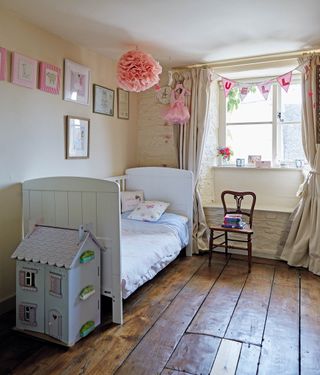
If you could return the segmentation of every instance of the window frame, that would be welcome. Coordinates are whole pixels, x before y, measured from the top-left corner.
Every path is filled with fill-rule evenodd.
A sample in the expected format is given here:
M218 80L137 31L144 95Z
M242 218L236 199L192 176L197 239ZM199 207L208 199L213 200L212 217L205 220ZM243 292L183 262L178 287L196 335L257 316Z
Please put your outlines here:
M272 84L272 121L239 123L234 123L234 126L249 125L255 126L260 124L271 124L272 128L272 158L271 162L272 166L277 166L280 160L281 152L281 130L279 124L284 123L279 121L278 114L281 110L281 98L285 93L281 87L277 84ZM222 85L219 85L219 122L218 137L219 145L226 145L227 124L226 119L226 107L227 99L225 96L224 91ZM301 83L301 75L297 74L292 74L291 84ZM260 82L266 80L274 78L275 77L261 77L253 80L247 79L242 81L248 81L248 80L254 84L254 81ZM286 123L295 124L299 122L283 122ZM287 159L285 162L289 162Z

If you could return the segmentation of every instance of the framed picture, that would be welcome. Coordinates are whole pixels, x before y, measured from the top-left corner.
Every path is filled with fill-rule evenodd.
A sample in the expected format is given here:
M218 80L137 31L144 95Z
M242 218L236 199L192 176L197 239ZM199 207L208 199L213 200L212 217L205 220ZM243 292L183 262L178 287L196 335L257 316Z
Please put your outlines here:
M89 149L90 127L90 120L85 118L66 116L66 159L82 159L89 158Z
M93 112L110 116L114 116L114 90L95 84L93 86Z
M90 69L86 67L71 61L65 58L64 67L64 100L70 101L81 104L85 105L89 105L89 93L90 73Z
M118 114L118 118L121 119L129 119L129 92L119 88L117 88L117 100Z
M11 81L15 84L33 89L37 88L36 87L38 62L35 60L27 57L13 51L12 56L12 77Z
M7 54L7 50L5 48L1 47L0 48L0 81L6 79L6 68Z
M39 88L40 90L53 94L58 95L60 91L60 83L61 69L58 67L44 62L40 62Z
M261 155L248 155L248 164L251 165L255 165L257 161L261 161L261 157L262 159Z

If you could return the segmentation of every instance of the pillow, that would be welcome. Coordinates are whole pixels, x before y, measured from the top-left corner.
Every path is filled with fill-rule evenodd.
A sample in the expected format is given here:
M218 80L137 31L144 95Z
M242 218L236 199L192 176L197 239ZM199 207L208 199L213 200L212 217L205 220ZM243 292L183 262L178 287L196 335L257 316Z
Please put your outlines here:
M141 203L140 203L128 217L128 219L138 220L143 221L148 221L153 222L157 221L169 206L170 204L165 202L155 201L145 201Z
M122 212L132 211L133 210L137 207L139 203L143 202L144 198L144 194L143 191L123 191L125 192L121 192L121 200Z

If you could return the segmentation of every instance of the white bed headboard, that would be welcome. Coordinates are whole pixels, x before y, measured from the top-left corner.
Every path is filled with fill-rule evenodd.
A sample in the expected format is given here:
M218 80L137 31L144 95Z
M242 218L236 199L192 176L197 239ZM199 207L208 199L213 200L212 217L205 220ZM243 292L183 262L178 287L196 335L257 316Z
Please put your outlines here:
M146 200L161 200L171 203L168 211L187 216L189 220L189 226L190 238L187 250L188 255L192 255L192 240L193 218L193 173L190 171L172 168L160 167L142 167L140 168L131 168L126 170L126 190L144 190L144 195Z
M91 178L75 177L48 177L25 181L22 188L23 192L23 222L24 234L28 233L30 222L39 222L48 225L64 227L77 228L82 224L91 224L94 234L99 237L110 237L114 231L120 219L119 215L111 219L107 213L111 210L113 212L119 212L120 199L119 198L119 185L114 182Z

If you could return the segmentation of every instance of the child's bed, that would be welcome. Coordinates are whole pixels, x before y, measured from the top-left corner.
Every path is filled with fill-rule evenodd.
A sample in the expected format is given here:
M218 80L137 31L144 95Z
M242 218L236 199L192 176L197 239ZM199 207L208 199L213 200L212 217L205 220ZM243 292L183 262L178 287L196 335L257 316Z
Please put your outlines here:
M127 169L125 176L100 179L77 177L52 177L30 180L23 183L23 216L24 233L28 232L31 224L38 222L49 225L76 228L83 224L91 229L96 236L104 245L105 249L102 255L102 274L101 289L103 294L112 298L113 304L113 322L123 323L122 299L127 297L135 290L176 258L182 248L186 247L186 255L192 256L192 235L193 181L192 173L188 171L168 168L147 167ZM169 208L156 223L140 222L128 219L126 213L121 215L120 190L142 190L146 200L158 200L171 203ZM181 217L173 216L171 212L188 218L187 222Z

